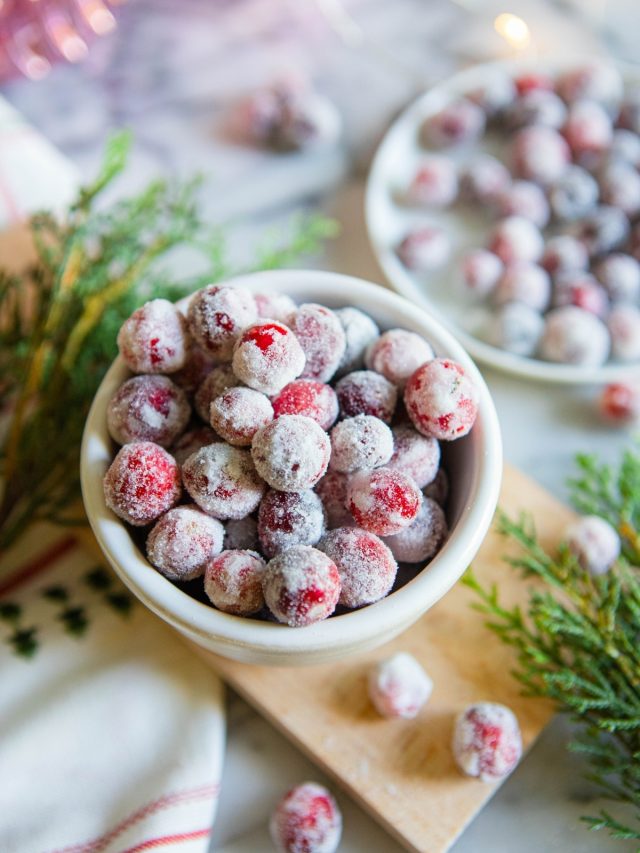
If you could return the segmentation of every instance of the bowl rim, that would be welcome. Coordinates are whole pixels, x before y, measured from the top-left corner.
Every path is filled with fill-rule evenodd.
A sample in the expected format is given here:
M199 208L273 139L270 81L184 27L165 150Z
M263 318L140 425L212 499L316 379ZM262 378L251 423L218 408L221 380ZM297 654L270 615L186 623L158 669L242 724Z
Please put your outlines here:
M392 249L379 239L378 215L382 194L388 193L388 163L391 158L396 137L415 130L424 117L441 105L443 98L450 98L498 71L514 72L533 68L554 73L594 61L604 61L618 68L626 82L640 82L640 71L633 64L611 59L569 53L565 56L527 57L514 57L478 63L449 75L428 88L405 107L387 129L374 154L366 183L364 204L365 220L369 243L377 262L390 286L401 295L425 307L457 338L472 357L487 366L508 374L539 382L576 385L590 385L629 380L640 371L639 362L629 364L616 362L594 367L548 362L537 358L520 356L487 343L463 329L455 317L451 316L428 296L417 279L405 268Z
M438 321L422 308L384 288L361 279L332 272L308 270L273 270L238 276L223 283L248 287L256 292L262 289L289 294L297 302L319 294L364 309L373 302L378 313L404 314L414 322L417 315L425 334L436 350L461 363L479 389L478 417L474 429L478 443L476 470L467 501L445 545L432 561L404 586L379 602L305 627L293 629L285 625L226 614L189 596L150 566L140 552L126 526L106 505L99 468L103 474L114 453L106 424L106 405L121 380L125 365L118 355L100 384L87 418L81 449L81 485L87 516L101 549L124 583L153 611L183 633L207 646L214 640L217 646L257 649L281 656L302 655L360 645L404 628L437 601L459 579L481 545L493 517L498 498L502 474L502 443L497 414L486 384L467 352Z

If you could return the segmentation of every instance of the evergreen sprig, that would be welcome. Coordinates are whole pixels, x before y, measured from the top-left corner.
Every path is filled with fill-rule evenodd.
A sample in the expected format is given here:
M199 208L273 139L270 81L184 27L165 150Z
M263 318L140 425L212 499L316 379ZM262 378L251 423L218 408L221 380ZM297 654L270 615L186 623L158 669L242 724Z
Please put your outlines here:
M579 724L578 733L570 748L585 755L589 768L588 776L608 798L626 805L633 812L630 826L625 817L604 812L583 818L592 830L606 829L614 838L640 840L640 451L639 445L626 450L618 467L601 464L594 455L577 456L578 475L570 481L572 502L581 513L602 516L619 531L624 549L618 564L604 575L595 577L584 571L566 546L561 545L556 553L548 553L539 543L533 523L525 515L513 520L500 511L496 520L499 533L519 546L518 556L505 558L509 565L524 576L538 581L529 591L526 607L502 607L497 586L486 589L470 570L463 581L480 597L476 608L488 616L487 626L505 643L515 649L516 665L514 673L527 695L551 699L559 711L566 712Z
M105 204L101 195L125 168L131 138L122 132L108 142L102 170L92 185L82 189L64 220L51 213L39 213L29 223L37 256L31 268L19 277L0 270L0 424L0 553L14 542L33 521L44 520L60 524L79 523L74 508L79 496L79 449L86 415L97 386L116 353L116 334L122 322L139 304L152 297L178 298L206 284L242 272L229 261L224 233L207 227L200 217L197 202L198 181L177 184L157 179L136 196ZM284 233L273 234L257 251L253 269L286 266L303 254L317 250L323 240L335 233L335 223L321 216L298 216ZM171 273L171 260L177 250L198 253L200 273L186 280Z

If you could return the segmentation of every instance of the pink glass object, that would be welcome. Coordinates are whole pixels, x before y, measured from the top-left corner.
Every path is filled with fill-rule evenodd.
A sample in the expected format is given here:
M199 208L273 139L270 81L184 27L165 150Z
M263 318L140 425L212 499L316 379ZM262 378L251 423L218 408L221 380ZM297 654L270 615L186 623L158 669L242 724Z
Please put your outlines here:
M75 63L85 58L92 40L113 31L115 25L114 8L125 1L103 0L0 0L0 81L19 75L35 80L45 77L54 62L64 61Z

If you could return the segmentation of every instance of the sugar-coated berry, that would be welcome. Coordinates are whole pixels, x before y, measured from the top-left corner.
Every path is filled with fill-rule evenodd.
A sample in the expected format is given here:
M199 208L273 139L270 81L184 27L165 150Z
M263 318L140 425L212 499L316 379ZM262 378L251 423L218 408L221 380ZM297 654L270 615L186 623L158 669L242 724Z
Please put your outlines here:
M553 91L554 87L554 82L551 76L544 72L536 70L524 71L516 76L514 81L518 95L522 96L528 92L537 91Z
M158 373L172 373L185 366L189 345L189 341L185 319L172 303L164 299L155 299L138 308L123 324L118 334L117 341L120 353L127 366L135 373L153 374Z
M270 822L270 833L272 841L279 853L335 853L340 843L342 828L342 817L335 800L327 789L317 783L307 782L290 790L281 800L272 814Z
M582 243L571 235L563 234L551 238L547 241L542 258L540 262L543 267L550 275L555 276L563 272L578 271L583 271L587 269L589 264L589 257L586 249Z
M635 218L640 211L640 176L634 166L624 163L617 163L607 166L599 175L601 200L606 204L614 206L620 209L630 218Z
M432 155L423 159L411 181L407 190L407 200L413 204L431 207L446 207L454 201L458 192L458 181L456 167L454 161L443 155Z
M414 719L429 699L433 690L433 681L414 657L406 652L400 652L383 660L369 671L368 690L371 701L380 715L390 718Z
M328 430L337 419L339 410L338 399L335 391L330 385L309 379L298 379L285 386L271 401L275 417L294 414L306 416L317 422L324 430Z
M115 514L133 526L144 526L154 521L178 502L182 493L180 470L175 460L168 452L158 445L148 441L138 441L123 446L117 454L105 475L103 483L106 503Z
M425 225L410 232L406 235L397 247L397 253L400 260L407 268L417 272L428 272L441 268L449 259L451 252L451 244L449 236L445 230L435 225Z
M491 316L484 332L484 336L487 342L508 352L524 357L530 357L535 354L544 328L544 318L537 310L521 302L514 301L503 305Z
M533 222L539 229L546 226L550 217L550 208L545 194L541 187L530 181L516 180L497 198L497 205L500 215L504 217L513 215L520 216Z
M219 519L242 518L256 509L264 493L265 486L257 473L249 451L221 442L203 447L187 459L183 466L182 470L185 487L195 502L210 515Z
M241 519L230 519L225 522L225 549L230 550L249 550L256 551L259 547L259 542L257 528L257 520L251 516L247 516Z
M299 492L313 487L327 470L331 447L329 438L319 425L312 419L301 415L282 415L257 432L254 437L251 452L258 473L272 488L281 491Z
M264 607L264 597L262 587L262 581L266 565L261 556L253 550L244 550L234 549L224 551L208 562L205 569L204 588L207 597L218 610L235 615L246 616L256 613Z
M571 149L574 159L579 162L588 162L604 152L610 145L613 131L610 118L602 107L594 101L580 100L570 106L563 130L563 134Z
M470 706L458 716L455 722L452 746L453 755L461 771L468 776L479 778L483 782L497 781L505 777L517 766L522 754L522 739L517 719L510 709L497 703L481 702Z
M190 303L188 313L189 330L196 341L215 361L230 361L236 341L244 328L256 322L258 315L256 303L251 292L244 288L224 285L209 285L196 293Z
M625 129L632 132L636 135L640 134L640 87L634 85L625 94L624 100L621 102L617 123L620 128Z
M120 445L138 440L150 441L165 447L170 446L186 427L191 411L185 392L167 377L158 375L141 375L132 377L121 385L110 400L107 409L107 424L110 435Z
M611 63L595 60L586 64L562 73L556 81L556 90L563 99L569 103L582 99L587 99L595 101L608 108L612 108L618 105L622 97L623 91L623 82L620 73Z
M483 134L485 125L485 118L483 110L471 101L466 99L461 99L448 104L438 112L428 117L422 125L421 135L424 143L439 148L445 148L475 141Z
M469 91L466 96L484 111L488 118L493 118L501 115L503 111L509 107L516 95L516 88L509 74L505 71L494 68L483 82Z
M394 447L392 431L382 420L368 415L361 414L354 417L342 420L331 430L331 452L330 469L344 473L350 473L362 470L370 470L386 464L392 458Z
M590 515L581 518L569 526L565 532L565 539L570 550L574 555L582 568L592 575L600 575L606 573L619 557L621 549L620 537L615 529L608 522L596 515Z
M546 126L557 130L561 128L566 120L567 109L563 102L554 92L543 89L535 89L525 93L514 101L505 114L505 123L509 129L516 130L531 125Z
M248 327L238 338L233 355L233 369L236 376L249 387L268 395L277 394L283 387L301 374L305 366L305 353L299 341L289 327L274 321L268 321Z
M191 343L184 366L179 370L171 374L171 380L178 385L188 394L193 395L213 369L214 363L204 350L194 343Z
M399 425L392 429L394 448L393 455L388 463L388 467L402 472L413 478L419 488L423 488L433 481L437 473L441 457L440 446L436 439L419 433L409 425Z
M594 270L596 276L606 290L612 302L628 302L632 303L640 301L640 263L630 255L619 253L612 253L599 261Z
M259 318L273 320L288 325L297 308L293 299L286 294L277 292L269 293L255 293L254 297L256 304Z
M334 312L342 324L346 341L345 350L335 376L343 376L363 367L366 349L380 334L379 328L370 316L354 307L345 307Z
M169 450L181 467L188 457L204 446L221 441L219 437L209 426L198 426L182 434L175 442Z
M148 535L146 543L146 551L149 562L170 580L181 582L191 580L203 574L207 561L222 551L224 535L224 529L221 523L203 512L194 504L172 508L158 520Z
M334 562L322 552L310 546L299 545L291 548L273 558L267 565L263 578L263 588L266 604L277 620L293 627L303 627L325 619L332 614L339 600L341 585L340 575Z
M453 440L466 435L472 428L477 415L478 405L478 389L459 364L449 359L439 358L425 364L412 375L405 389L404 400L410 418L417 430L423 434L432 436L440 440Z
M634 362L640 362L640 309L632 305L621 303L613 307L607 319L607 325L611 339L611 356L618 361L627 363Z
M493 204L508 188L511 182L511 175L506 166L494 156L484 153L477 156L467 164L461 167L460 176L460 194L463 199L472 203L480 205Z
M593 314L575 306L571 305L554 309L546 316L545 326L540 344L540 355L548 361L586 366L599 366L605 362L609 354L610 346L610 338L606 326Z
M315 303L308 303L300 306L293 318L291 326L306 357L306 361L301 376L323 382L328 382L334 375L342 359L346 345L345 335L341 322L333 311L326 307Z
M483 297L489 295L496 285L504 270L504 264L496 254L481 248L468 251L462 259L462 276L465 287L468 292L479 297Z
M610 383L604 387L598 399L598 408L604 419L615 425L637 424L640 420L640 382L629 381Z
M353 525L354 521L346 506L348 476L337 471L329 470L314 488L316 492L322 501L326 517L326 525L329 530L339 527Z
M584 272L566 272L556 277L553 299L554 306L574 305L602 318L607 314L609 307L609 301L606 291L591 274Z
M640 167L640 137L638 134L623 128L614 129L610 147L606 154L607 162L612 163L621 161L636 167Z
M570 161L570 153L568 144L562 136L553 128L533 125L520 130L513 139L513 157L514 171L519 177L545 185L554 183L562 174Z
M382 375L371 370L362 370L351 373L344 377L336 384L335 388L339 403L341 415L345 417L353 417L360 414L370 415L378 418L387 423L391 422L396 408L398 392L396 386Z
M207 374L205 378L198 387L194 396L194 407L199 416L208 424L210 416L210 407L212 402L218 397L229 389L238 385L239 381L234 372L230 364L222 364L216 366Z
M601 255L612 251L620 247L628 237L630 229L629 220L623 212L614 207L607 205L600 205L592 212L583 218L576 226L576 235L584 244L591 256Z
M323 537L318 546L336 565L341 579L340 605L353 609L375 602L386 596L391 591L397 572L397 564L389 548L377 535L357 527L350 526L331 530Z
M587 170L577 165L570 165L559 178L549 189L548 197L551 210L555 219L563 222L574 221L590 213L594 208L598 200L599 190L597 182Z
M250 388L238 386L229 389L212 402L210 408L210 422L216 433L230 444L236 446L250 446L254 435L260 429L273 420L274 414L273 407L267 396Z
M388 536L399 532L410 525L417 516L423 497L414 480L404 473L388 468L380 468L371 472L361 471L351 476L347 485L347 508L359 526L379 536Z
M269 489L261 502L258 514L258 534L262 553L270 558L297 545L315 545L324 533L325 519L322 501L315 492L308 490L301 492L283 492Z
M506 268L492 295L495 304L499 306L515 301L520 302L538 311L544 311L548 306L551 295L551 284L548 274L541 266L526 262L516 262Z
M531 222L523 217L511 216L500 221L494 229L490 237L488 248L497 255L506 265L519 261L536 262L542 255L544 248L544 241L538 228Z
M425 498L430 498L436 501L441 507L445 508L448 498L450 489L449 478L444 468L440 467L432 483L423 489L423 494Z
M432 346L419 335L403 329L392 329L385 332L375 341L371 344L366 353L365 360L367 368L381 374L398 388L402 389L409 378L418 367L434 358L435 354Z
M431 498L424 497L421 507L416 518L412 524L397 534L385 537L385 541L394 556L399 562L415 563L427 563L438 553L448 533L448 527L444 513L440 505Z

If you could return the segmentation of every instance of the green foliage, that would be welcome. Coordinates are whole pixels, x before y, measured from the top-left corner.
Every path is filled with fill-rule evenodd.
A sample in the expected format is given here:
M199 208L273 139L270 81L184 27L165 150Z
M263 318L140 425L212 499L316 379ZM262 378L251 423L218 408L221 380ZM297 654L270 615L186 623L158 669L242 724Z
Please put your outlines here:
M125 168L131 138L125 133L114 136L107 146L103 167L93 184L81 190L64 221L49 213L37 214L30 223L37 254L33 267L21 277L0 271L0 411L9 418L0 440L0 479L4 485L0 500L0 552L14 542L33 521L44 520L60 524L78 524L82 519L73 517L73 507L79 497L79 450L85 420L95 391L116 352L116 333L122 322L139 304L152 297L178 298L206 284L241 272L228 261L224 234L210 231L200 219L197 202L198 180L176 185L164 180L154 181L138 195L105 205L100 195ZM297 218L286 232L275 235L258 250L256 268L285 266L303 253L315 251L323 240L335 232L335 224L319 215ZM196 252L201 260L202 271L188 280L178 280L169 272L171 256L176 250Z
M631 807L636 820L632 827L606 812L584 819L592 829L605 829L615 838L640 840L640 614L640 448L634 447L625 452L618 468L600 464L595 457L582 455L577 458L578 474L570 483L573 504L583 513L601 515L619 531L623 544L623 555L614 568L604 575L595 578L582 569L565 545L551 555L540 546L532 522L524 516L514 520L499 512L498 532L520 546L518 556L506 558L509 565L524 576L538 581L530 590L526 608L503 608L497 587L484 588L470 570L464 581L481 599L475 607L488 616L487 624L503 642L514 648L517 662L514 674L527 695L550 698L559 710L570 714L579 724L579 734L570 748L585 755L590 769L589 776L607 797Z

